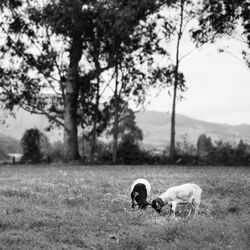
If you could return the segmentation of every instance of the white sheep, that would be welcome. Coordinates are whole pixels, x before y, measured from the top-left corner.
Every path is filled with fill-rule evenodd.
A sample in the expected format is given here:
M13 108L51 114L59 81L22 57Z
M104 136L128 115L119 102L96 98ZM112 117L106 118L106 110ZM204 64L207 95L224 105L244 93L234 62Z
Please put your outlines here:
M201 200L202 189L197 185L192 183L188 183L178 186L169 188L167 191L157 198L153 200L151 205L155 210L156 212L160 213L164 205L167 204L171 207L172 210L174 215L173 216L175 219L175 213L177 205L178 204L191 204L192 208L191 208L187 217L189 217L193 208L195 211L194 216L195 216L198 210Z
M131 204L133 209L137 204L140 209L146 209L148 205L150 205L147 201L147 199L150 195L151 187L150 183L145 179L141 178L139 178L132 183L131 188L131 196L132 202Z

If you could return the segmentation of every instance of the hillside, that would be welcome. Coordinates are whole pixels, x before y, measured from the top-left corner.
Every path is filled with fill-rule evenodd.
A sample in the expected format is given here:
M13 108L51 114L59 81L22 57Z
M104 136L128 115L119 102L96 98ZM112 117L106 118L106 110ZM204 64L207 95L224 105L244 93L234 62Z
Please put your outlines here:
M189 143L196 144L198 136L204 133L212 138L213 141L219 140L228 141L234 145L241 139L250 144L250 125L245 124L234 126L225 124L221 124L206 122L199 120L193 119L184 115L177 114L176 119L176 140L182 142L185 138ZM148 146L156 147L162 149L169 145L170 131L170 123L171 119L170 114L161 112L151 111L136 113L136 120L139 127L143 130L144 138L143 143ZM25 130L35 127L45 133L49 139L51 143L59 140L63 140L63 130L58 128L48 132L44 131L48 124L47 118L44 116L36 115L32 115L19 109L16 114L16 118L10 116L6 118L4 124L0 123L0 133L14 138L20 140Z
M250 144L250 125L244 124L235 126L231 125L214 123L206 122L199 120L193 119L184 115L177 114L176 119L176 140L182 142L185 138L189 143L196 144L198 136L204 133L212 138L213 141L221 140L229 142L234 146L241 138L245 142ZM136 114L136 119L138 126L143 130L144 136L144 144L159 148L163 148L169 144L170 136L171 115L167 113L152 111L147 111Z
M63 130L58 128L48 132L45 131L49 124L48 120L45 116L41 115L31 114L21 109L18 109L15 113L15 117L11 116L7 116L4 120L4 124L0 122L0 133L10 136L18 140L20 140L24 133L26 129L36 128L38 129L47 135L51 143L52 142L64 139L63 138Z
M8 153L19 153L21 152L21 148L18 140L15 139L11 137L0 133L0 160L4 159L6 158Z

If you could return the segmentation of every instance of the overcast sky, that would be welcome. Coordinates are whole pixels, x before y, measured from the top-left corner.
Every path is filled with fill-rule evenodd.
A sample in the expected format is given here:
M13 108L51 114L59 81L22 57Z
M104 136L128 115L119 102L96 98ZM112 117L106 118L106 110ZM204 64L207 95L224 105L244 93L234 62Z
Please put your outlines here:
M186 82L188 89L184 95L186 99L178 103L176 112L189 116L193 118L211 122L232 124L235 125L245 123L250 124L250 71L245 64L241 56L241 53L243 44L239 42L225 40L215 45L208 45L195 51L183 60L180 67L185 76ZM166 90L164 91L147 106L146 110L154 110L167 112L171 112L171 100ZM181 50L184 54L190 50L193 46L186 38L182 45ZM216 49L228 46L227 50L235 56L226 53L218 53ZM236 55L239 59L234 58Z

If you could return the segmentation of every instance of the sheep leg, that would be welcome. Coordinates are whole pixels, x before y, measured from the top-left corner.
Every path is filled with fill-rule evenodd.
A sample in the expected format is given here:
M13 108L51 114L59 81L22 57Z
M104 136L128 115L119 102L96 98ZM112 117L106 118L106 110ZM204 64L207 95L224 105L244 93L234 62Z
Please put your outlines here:
M172 217L176 220L175 214L177 205L178 204L174 201L172 201L172 206L173 216Z
M185 217L188 218L189 218L193 209L194 209L194 199L190 202L189 200L188 206L190 203L191 207L192 208L190 208L187 216Z
M194 218L198 212L199 208L199 205L197 205L196 204L195 209Z
M196 197L195 198L193 201L193 202L195 206L195 211L194 215L195 217L198 212L201 201L201 196L200 195Z
M189 218L191 214L193 207L192 205L191 209L190 209L188 214L186 218Z
M194 218L198 212L199 208L199 203L198 203L194 200L193 202L194 206L193 204L195 212L194 213Z

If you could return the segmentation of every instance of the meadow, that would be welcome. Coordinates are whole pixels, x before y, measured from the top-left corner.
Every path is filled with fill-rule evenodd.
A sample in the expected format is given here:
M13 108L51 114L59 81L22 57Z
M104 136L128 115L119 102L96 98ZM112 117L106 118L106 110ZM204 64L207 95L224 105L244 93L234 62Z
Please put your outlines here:
M38 166L26 165L15 165L13 166L0 166L0 249L112 249L200 249L250 249L250 168L234 167L145 166L87 166L45 165ZM193 182L200 185L203 190L202 200L199 212L196 217L189 220L185 218L187 207L178 207L178 221L169 219L169 211L166 207L162 215L158 215L150 208L143 212L131 208L130 201L130 187L133 181L140 176L148 179L152 186L152 198L156 197L170 187L176 185L188 182Z

